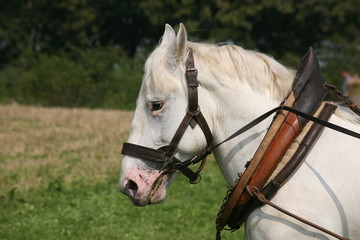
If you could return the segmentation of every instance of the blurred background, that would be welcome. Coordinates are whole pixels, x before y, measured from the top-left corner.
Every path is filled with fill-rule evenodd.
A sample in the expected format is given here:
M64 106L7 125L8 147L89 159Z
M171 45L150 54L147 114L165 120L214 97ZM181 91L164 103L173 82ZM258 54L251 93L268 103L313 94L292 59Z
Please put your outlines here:
M0 17L0 103L15 102L28 105L123 109L133 109L140 84L144 62L148 54L157 44L163 32L165 23L170 23L176 30L180 22L185 23L190 40L218 43L230 42L248 49L257 50L270 55L288 67L296 68L298 62L310 46L314 47L321 62L322 69L327 81L340 87L343 80L341 72L346 69L352 76L360 72L360 0L305 0L301 1L289 0L180 0L106 0L102 1L88 0L64 0L60 1L40 0L17 0L9 1L1 0Z
M42 239L51 240L87 239L150 240L214 239L215 235L215 219L227 190L227 185L214 161L209 161L203 172L201 184L191 187L182 175L169 187L168 196L164 203L144 208L135 208L127 197L117 191L122 144L126 141L143 72L143 65L148 55L158 43L167 22L177 30L180 22L185 24L190 40L221 44L230 43L271 55L287 67L294 68L310 46L314 47L320 61L323 73L329 83L334 84L346 94L357 93L360 97L360 80L354 81L360 70L360 0L240 0L60 0L0 0L0 240ZM223 234L223 240L242 239L243 233L242 229L234 234Z

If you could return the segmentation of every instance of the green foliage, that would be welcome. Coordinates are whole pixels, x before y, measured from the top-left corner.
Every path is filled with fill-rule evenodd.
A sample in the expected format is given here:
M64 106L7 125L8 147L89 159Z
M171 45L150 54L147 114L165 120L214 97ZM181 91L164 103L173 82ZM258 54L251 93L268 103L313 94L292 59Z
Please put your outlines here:
M49 0L29 1L2 1L0 12L0 70L5 77L25 80L16 85L0 78L0 100L24 99L20 102L47 104L45 105L125 107L119 102L133 101L137 95L132 89L138 89L138 85L131 86L131 90L120 93L117 89L119 82L130 81L123 77L127 70L117 70L110 66L115 54L108 50L109 60L105 59L105 63L92 61L85 56L103 59L98 54L106 49L121 49L128 58L122 54L121 60L116 60L121 69L125 68L137 77L141 75L141 68L133 66L138 64L137 56L139 52L147 54L158 41L163 31L165 22L176 28L181 21L186 25L190 37L210 42L226 42L230 41L249 49L255 49L273 56L287 66L295 68L298 61L310 46L314 47L320 58L324 73L330 83L340 85L341 79L340 73L342 69L348 69L353 73L359 73L360 53L360 13L360 1L346 0L325 0L321 1L311 0L298 1L292 0L270 0L264 1L242 0L183 0L179 1L169 0L124 0L120 1L68 0L54 2ZM125 86L132 85L137 81L126 82ZM50 87L48 93L42 90L46 87ZM101 82L94 75L103 77ZM126 108L135 106L125 103ZM106 74L100 73L106 67ZM70 82L60 80L70 78ZM39 90L43 91L38 95L35 91ZM38 79L42 75L47 79ZM24 87L29 90L24 94ZM11 92L7 89L11 84ZM122 78L114 81L117 76ZM62 99L54 100L55 96Z
M58 180L51 181L48 188L35 189L24 192L18 192L14 189L4 196L0 196L0 238L4 240L43 239L49 240L74 239L103 239L136 240L145 239L150 240L175 239L211 239L215 237L215 219L226 190L224 181L214 161L210 161L204 171L203 181L198 185L190 185L185 177L180 176L170 187L168 193L168 199L162 204L140 208L133 205L128 198L118 192L116 184L116 176L111 176L108 180L90 184L83 182L65 184ZM243 234L243 229L231 234L224 231L222 235L224 240L241 239Z
M140 66L141 62L130 61L121 51L116 51L113 49L98 49L81 51L76 49L70 54L63 53L56 55L39 54L32 58L21 58L13 64L5 68L0 74L0 82L3 86L0 91L3 100L9 98L23 104L40 104L46 106L59 106L74 107L78 106L114 108L130 109L134 107L136 95L140 86L141 76Z
M286 65L295 68L298 61L310 46L315 47L316 51L320 55L324 72L329 82L340 85L341 79L340 73L342 69L350 69L354 73L359 72L360 58L360 30L359 26L360 16L358 9L360 9L360 1L346 0L342 1L332 0L319 1L313 0L297 1L293 0L269 0L265 1L239 0L224 0L204 1L186 0L179 2L170 0L166 1L148 0L143 0L140 4L148 18L156 25L160 26L168 22L175 24L183 21L192 35L202 39L214 40L220 42L230 40L246 48L257 49L273 56Z
M90 0L68 0L60 1L40 0L36 1L32 0L23 1L15 0L13 1L1 1L0 20L0 40L1 44L0 64L11 60L12 57L20 56L24 54L31 54L34 52L39 52L56 53L65 49L70 51L72 46L83 47L94 45L93 36L96 32L96 25L94 21L96 14L90 4Z

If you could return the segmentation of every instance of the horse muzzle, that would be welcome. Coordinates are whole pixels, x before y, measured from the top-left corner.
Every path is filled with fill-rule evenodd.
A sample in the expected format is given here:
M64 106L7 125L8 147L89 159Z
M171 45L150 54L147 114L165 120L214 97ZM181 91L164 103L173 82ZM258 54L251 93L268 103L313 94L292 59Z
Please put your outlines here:
M162 202L166 196L166 191L167 183L169 176L168 174L163 174L163 172L158 170L140 169L134 167L127 175L120 178L119 185L119 190L123 193L129 197L136 206L145 206L150 204L154 204Z

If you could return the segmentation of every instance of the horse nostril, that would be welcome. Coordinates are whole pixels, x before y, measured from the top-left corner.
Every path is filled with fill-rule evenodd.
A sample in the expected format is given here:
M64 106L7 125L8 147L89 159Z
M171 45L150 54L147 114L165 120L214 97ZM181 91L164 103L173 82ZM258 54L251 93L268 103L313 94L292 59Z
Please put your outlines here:
M137 192L138 188L138 186L134 181L130 180L129 179L127 186L127 188L133 192Z

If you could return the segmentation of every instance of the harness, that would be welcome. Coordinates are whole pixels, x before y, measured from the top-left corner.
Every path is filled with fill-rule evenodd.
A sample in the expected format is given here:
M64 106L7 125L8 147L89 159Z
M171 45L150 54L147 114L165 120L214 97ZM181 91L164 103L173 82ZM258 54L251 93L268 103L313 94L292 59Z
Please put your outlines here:
M153 185L149 198L156 192L164 175L174 172L180 172L186 176L192 184L198 183L201 179L199 174L204 166L207 157L215 149L226 142L240 135L258 124L275 113L277 113L268 131L253 158L247 165L245 171L231 188L225 198L216 220L217 230L217 239L220 239L220 231L227 225L233 230L238 229L252 211L263 204L267 204L309 225L340 239L344 238L330 231L305 220L273 204L268 199L274 196L276 192L285 182L297 168L313 145L325 126L326 127L360 139L360 134L328 122L328 120L337 107L327 102L317 116L312 116L319 106L329 89L335 92L339 99L343 102L359 116L360 110L349 98L345 97L331 85L326 84L321 74L317 59L311 47L300 63L292 90L284 102L279 106L265 113L243 127L222 142L212 145L213 138L209 127L198 105L198 90L197 71L191 49L185 63L186 69L185 76L188 89L188 110L169 144L158 149L154 149L131 143L123 143L122 155L128 155L149 161L162 164L162 170L160 175ZM180 140L189 126L194 129L197 125L201 128L208 144L199 154L188 160L181 161L175 157ZM290 146L309 121L313 122L308 133L303 132L303 140L292 158L287 160L286 166L275 171ZM194 172L188 166L201 162L199 168ZM317 81L307 81L310 79L321 79Z

